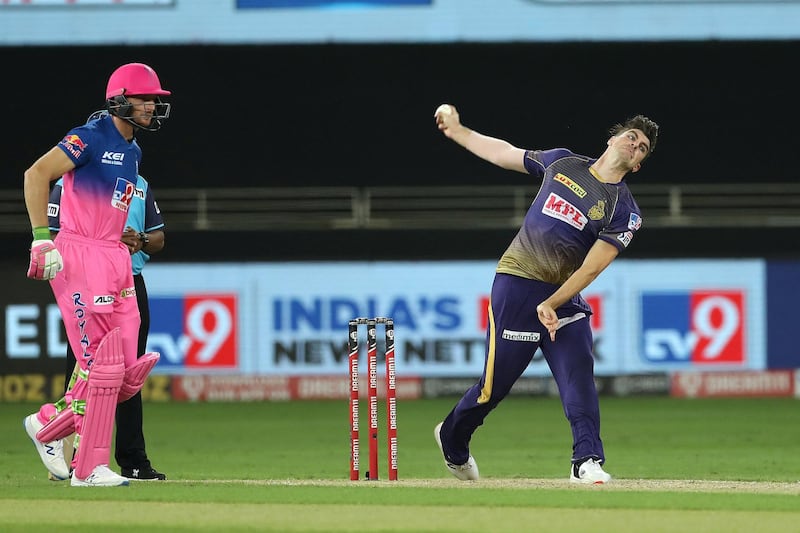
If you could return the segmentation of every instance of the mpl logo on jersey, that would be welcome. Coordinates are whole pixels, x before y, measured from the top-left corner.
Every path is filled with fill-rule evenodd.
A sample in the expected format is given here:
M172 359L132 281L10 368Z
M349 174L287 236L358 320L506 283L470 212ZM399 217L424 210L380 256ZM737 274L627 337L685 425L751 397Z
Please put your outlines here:
M678 366L724 365L743 366L746 358L744 331L747 325L744 290L692 290L677 292L644 292L641 297L642 339L642 353L645 360L650 363L680 364Z
M177 297L166 297L150 296L151 324L147 347L148 351L155 351L161 353L161 358L156 368L162 373L181 373L180 369L226 370L238 368L238 316L237 295L232 293L218 294L187 294Z

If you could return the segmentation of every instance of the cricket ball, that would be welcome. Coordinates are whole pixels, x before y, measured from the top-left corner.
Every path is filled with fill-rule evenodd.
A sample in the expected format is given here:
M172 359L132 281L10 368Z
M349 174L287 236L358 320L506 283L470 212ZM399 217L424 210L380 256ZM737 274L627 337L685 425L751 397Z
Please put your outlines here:
M451 115L453 112L453 107L447 104L441 104L436 110L434 115L437 116L441 114L446 115Z

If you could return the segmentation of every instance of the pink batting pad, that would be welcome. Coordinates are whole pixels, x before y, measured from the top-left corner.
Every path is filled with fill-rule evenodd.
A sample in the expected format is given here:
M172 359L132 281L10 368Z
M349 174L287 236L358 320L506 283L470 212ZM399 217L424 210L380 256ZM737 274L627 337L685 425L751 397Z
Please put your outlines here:
M114 328L99 343L89 375L87 400L83 422L76 439L75 476L82 480L87 478L98 465L108 465L110 458L110 448L113 432L116 404L125 373L122 339L119 328Z
M160 358L160 354L155 352L151 352L143 355L137 359L136 363L126 368L123 382L119 394L119 403L123 402L129 399L137 393L142 387L152 368L156 365Z

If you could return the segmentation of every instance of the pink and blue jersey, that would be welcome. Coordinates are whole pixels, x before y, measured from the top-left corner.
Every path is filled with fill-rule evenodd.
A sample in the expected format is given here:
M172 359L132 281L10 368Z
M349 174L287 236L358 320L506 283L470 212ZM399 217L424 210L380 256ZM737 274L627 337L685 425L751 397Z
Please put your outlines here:
M151 232L163 229L165 225L160 211L154 197L153 191L145 177L138 176L135 193L129 207L126 225L138 232ZM51 191L48 206L48 224L51 232L60 232L60 207L63 184L63 179L59 179ZM131 256L133 274L137 275L141 273L145 265L150 259L150 255L141 250Z
M135 140L129 142L119 133L110 115L70 130L57 146L75 163L75 169L64 175L61 203L60 231L98 240L119 241L125 226L129 207L136 190L139 163L141 159L142 152Z
M135 193L141 150L135 141L128 142L120 133L111 117L107 116L72 129L57 145L77 165L61 179L60 230L54 240L64 260L64 270L50 282L63 319L67 337L82 369L90 368L97 347L102 338L115 327L121 327L126 367L137 360L138 330L140 319L137 305L129 249L120 241ZM53 205L48 205L49 215L53 215Z

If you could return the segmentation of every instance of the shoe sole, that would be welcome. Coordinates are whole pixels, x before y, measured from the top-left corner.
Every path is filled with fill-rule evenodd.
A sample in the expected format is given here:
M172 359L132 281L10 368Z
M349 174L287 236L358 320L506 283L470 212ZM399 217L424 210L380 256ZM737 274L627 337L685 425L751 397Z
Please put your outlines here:
M74 471L71 480L71 486L78 487L107 487L128 486L130 482L127 478L123 477L108 469L106 465L98 465L85 480L78 479Z
M125 470L133 471L134 470L139 470L140 472L147 469L126 469L121 472L121 476L126 478L132 481L166 481L166 475L158 472L152 467L148 469L152 472L160 474L154 477L141 477L130 475L125 475Z
M607 484L612 480L606 481L600 481L602 480L594 481L586 481L582 480L579 478L575 478L571 477L570 480L571 483L577 484L598 485L602 485Z
M126 479L122 482L111 484L89 483L79 480L72 479L71 486L76 487L108 487L129 486L129 481Z

